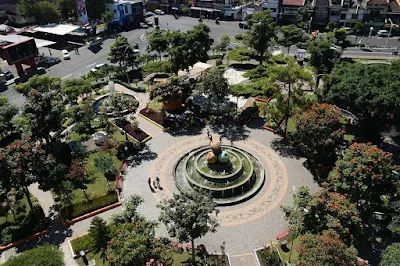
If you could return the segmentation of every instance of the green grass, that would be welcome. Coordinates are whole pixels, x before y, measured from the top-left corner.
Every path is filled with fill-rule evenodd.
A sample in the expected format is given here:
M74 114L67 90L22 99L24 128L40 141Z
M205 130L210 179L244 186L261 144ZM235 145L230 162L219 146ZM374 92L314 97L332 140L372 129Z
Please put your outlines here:
M77 254L82 250L86 251L86 250L90 249L91 245L90 242L90 238L88 234L83 236L82 236L75 239L71 241L71 245L73 250L75 254Z
M96 262L95 266L108 266L111 265L107 262L105 256L104 259L101 257L101 253L93 253L91 252L86 255L86 256L89 262L90 261L94 259ZM79 266L85 266L84 262L83 262L82 258L79 258L75 260L77 262Z
M116 130L115 131L112 136L113 139L119 143L124 142L125 144L126 140L126 136L121 134L120 130L116 127L114 126ZM128 137L129 141L134 143L138 143L138 141L137 140L133 138L128 134Z
M65 121L62 126L64 128L66 128L73 123L73 119L74 118L68 117Z
M148 107L153 110L157 112L160 112L162 110L163 104L163 103L158 100L160 100L160 96L158 96L152 100L148 103Z
M288 242L287 247L289 250L289 251L285 252L282 250L280 245L277 246L279 246L278 249L281 255L283 262L286 263L289 259L290 251L291 247L292 248L291 259L290 258L291 263L294 263L295 265L298 258L298 254L296 250L296 249L299 245L299 237L293 240L293 248L292 246L292 242L290 239Z
M287 132L292 133L294 133L296 130L296 125L295 121L291 116L288 121L288 127Z
M278 253L274 245L271 245L268 249L264 249L258 250L256 252L261 266L281 266L286 265L281 261ZM272 248L273 250L270 249Z

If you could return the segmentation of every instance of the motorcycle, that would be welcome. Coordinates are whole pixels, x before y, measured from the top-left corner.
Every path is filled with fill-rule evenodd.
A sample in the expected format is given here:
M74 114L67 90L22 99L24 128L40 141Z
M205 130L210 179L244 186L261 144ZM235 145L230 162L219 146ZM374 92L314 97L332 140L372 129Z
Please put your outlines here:
M220 23L218 19L216 19L215 22L218 26Z

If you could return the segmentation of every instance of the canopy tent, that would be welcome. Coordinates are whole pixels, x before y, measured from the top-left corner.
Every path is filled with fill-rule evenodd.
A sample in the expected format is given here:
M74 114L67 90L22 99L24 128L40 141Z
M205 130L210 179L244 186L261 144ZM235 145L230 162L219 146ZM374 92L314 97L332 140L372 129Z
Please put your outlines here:
M67 34L80 28L79 26L73 25L69 25L65 24L55 25L51 24L51 25L42 26L34 28L33 30L35 31L53 34L62 36Z
M0 35L0 41L2 41L12 43L17 43L25 41L29 39L31 39L31 37L28 37L14 34L11 34L7 35ZM37 39L35 38L36 47L38 48L45 47L51 45L56 43L51 41L41 39Z

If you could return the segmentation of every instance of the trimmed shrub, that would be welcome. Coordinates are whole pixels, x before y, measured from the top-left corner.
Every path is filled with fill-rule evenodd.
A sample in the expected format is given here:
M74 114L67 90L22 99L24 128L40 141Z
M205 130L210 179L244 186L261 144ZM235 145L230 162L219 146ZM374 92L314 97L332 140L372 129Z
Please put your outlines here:
M44 246L39 246L32 249L24 252L16 257L12 257L2 266L19 266L23 265L36 266L64 266L63 255L62 251L55 245L42 245Z
M243 35L241 34L237 34L236 36L235 34L235 39L240 40L244 39L243 38Z
M71 241L71 245L73 250L75 254L78 254L81 250L85 251L90 250L91 246L91 239L89 235L85 235Z
M156 61L154 62L150 62L143 66L142 69L142 70L145 74L145 75L153 73L161 73L159 72L166 73L171 73L172 71L172 63L169 61Z
M88 201L66 206L61 209L61 213L64 219L68 219L69 220L83 215L104 207L112 204L118 202L118 197L116 192L112 191L111 191L106 194L99 197L93 198L92 199Z

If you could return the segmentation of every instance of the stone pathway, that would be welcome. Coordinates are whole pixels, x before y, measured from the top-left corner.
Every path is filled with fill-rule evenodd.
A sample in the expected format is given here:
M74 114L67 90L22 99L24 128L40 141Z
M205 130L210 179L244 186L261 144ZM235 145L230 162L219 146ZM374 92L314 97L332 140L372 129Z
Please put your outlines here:
M38 183L31 184L28 188L31 194L38 199L39 202L43 209L45 216L48 217L52 206L54 205L54 201L52 193L50 191L46 191L46 192L40 189L39 190Z
M230 261L232 266L258 266L254 253L248 253L246 254L230 255Z

